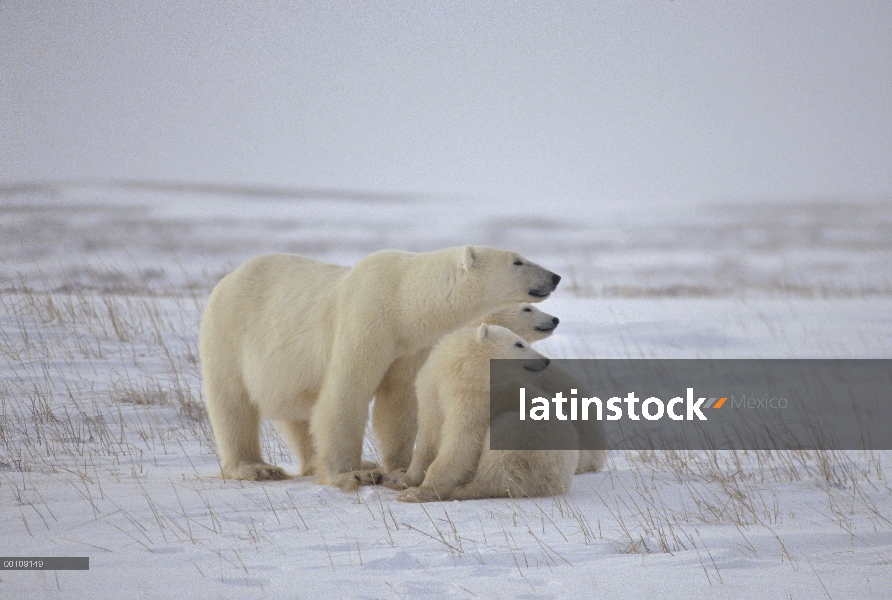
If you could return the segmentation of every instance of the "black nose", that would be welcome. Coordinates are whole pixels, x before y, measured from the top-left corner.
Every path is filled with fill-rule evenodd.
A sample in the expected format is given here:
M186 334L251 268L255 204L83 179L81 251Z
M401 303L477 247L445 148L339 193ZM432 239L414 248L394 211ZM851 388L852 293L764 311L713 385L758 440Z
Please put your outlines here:
M552 281L554 286L557 286L561 279L561 276L553 273L552 276Z
M558 325L560 321L559 322L559 318L555 317L552 320L552 321L554 325Z
M550 359L546 357L547 358L543 358L543 360L545 367L548 367L551 361Z

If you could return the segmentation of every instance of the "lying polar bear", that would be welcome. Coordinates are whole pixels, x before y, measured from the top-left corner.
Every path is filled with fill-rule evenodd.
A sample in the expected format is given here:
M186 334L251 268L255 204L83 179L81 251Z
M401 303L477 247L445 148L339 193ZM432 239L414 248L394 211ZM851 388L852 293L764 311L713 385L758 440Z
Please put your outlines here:
M446 336L433 348L416 381L420 425L414 456L406 473L390 473L384 480L385 485L397 489L408 487L396 499L407 502L423 502L436 500L553 495L568 491L580 454L575 450L489 450L490 402L489 359L519 359L517 369L543 371L551 361L530 348L523 338L503 327L484 323L478 327L468 327ZM559 439L576 440L576 429L569 423L556 421L531 433L541 436L555 436ZM519 424L509 413L493 419L493 427L514 427L510 433L536 447L537 440L530 438L530 431L517 429Z
M547 338L553 333L559 322L558 318L539 311L536 307L526 303L522 303L516 306L505 308L490 314L483 319L484 323L503 326L524 338L526 342L531 343ZM600 471L606 464L606 436L603 422L596 420L574 422L581 444L583 439L586 447L593 449L580 450L576 474ZM542 396L551 396L557 391L561 391L566 398L574 396L586 387L564 370L552 365L537 378L538 386L549 391ZM543 444L538 447L547 446Z

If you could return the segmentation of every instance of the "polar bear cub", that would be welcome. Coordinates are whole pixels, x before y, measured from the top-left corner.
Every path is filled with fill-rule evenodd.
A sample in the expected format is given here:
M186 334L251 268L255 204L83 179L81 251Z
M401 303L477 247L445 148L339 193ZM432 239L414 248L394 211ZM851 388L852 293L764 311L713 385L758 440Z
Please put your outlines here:
M504 326L531 343L547 338L552 334L559 323L559 319L550 315L527 303L521 303L515 306L498 310L488 315L483 319L483 323ZM580 450L576 474L600 471L605 467L607 458L605 429L602 421L578 421L574 423L578 433L588 447L597 449ZM539 376L540 386L552 392L562 391L565 398L576 395L571 390L581 390L585 387L577 380L564 370L552 365ZM543 393L544 397L552 394Z
M408 470L403 474L392 474L385 479L385 484L396 489L407 487L396 499L408 502L514 496L518 497L560 493L568 490L578 459L578 451L489 451L488 435L490 416L489 359L519 359L517 368L537 372L545 369L551 361L530 348L524 339L504 327L485 324L475 327L465 328L446 336L434 347L416 380L420 424L415 452ZM577 434L571 424L555 423L561 430L558 435L571 438ZM508 426L500 416L493 421L496 426Z
M373 425L378 441L379 447L389 447L397 445L387 437L411 432L410 436L413 443L417 432L416 413L405 409L402 426L397 429L392 426L379 426L382 419L387 413L378 409L379 399L385 399L398 395L412 400L403 404L415 408L417 404L415 393L415 383L418 373L430 354L432 348L428 347L409 357L404 357L396 361L388 371L378 390L373 408ZM512 305L492 312L483 317L470 321L462 326L474 326L484 323L506 327L529 342L540 340L551 335L559 323L559 319L540 310L531 304L525 302ZM311 474L312 467L307 468L302 465L302 474ZM289 438L289 431L283 428L283 434ZM402 391L398 393L394 387L402 386Z
M607 446L605 429L603 421L591 419L574 421L573 424L578 434L580 447L593 448L580 450L579 460L576 470L576 474L601 471L607 464ZM541 397L553 397L556 392L560 391L565 398L573 397L587 388L568 372L556 365L552 365L537 378L537 386L546 392L542 393Z
M483 443L483 448L475 475L469 483L456 488L449 497L457 500L504 497L518 498L556 495L565 493L569 490L576 465L581 452L577 450L540 450L547 447L570 446L579 444L576 428L559 421L550 421L542 423L519 422L515 415L507 412L499 415L492 422ZM511 446L513 450L490 450L490 433L501 429L498 435L500 442ZM539 396L544 396L544 392L534 386L526 385L527 392ZM420 501L415 498L402 498L403 501Z
M409 466L417 423L412 369L404 365L446 334L495 310L518 303L544 301L556 287L561 277L513 252L474 245L421 253L387 250L370 254L352 267L329 264L291 254L271 254L253 258L215 285L203 314L199 340L207 409L219 451L223 477L241 479L284 479L285 471L262 460L259 439L260 419L276 420L300 458L303 472L318 474L320 482L350 488L379 479L382 471L364 463L361 456L370 403L374 396L373 427L378 436L384 472Z
M505 327L523 338L526 342L531 343L547 338L554 332L560 322L559 318L546 313L529 303L519 303L519 304L495 311L487 315L482 319L482 323Z

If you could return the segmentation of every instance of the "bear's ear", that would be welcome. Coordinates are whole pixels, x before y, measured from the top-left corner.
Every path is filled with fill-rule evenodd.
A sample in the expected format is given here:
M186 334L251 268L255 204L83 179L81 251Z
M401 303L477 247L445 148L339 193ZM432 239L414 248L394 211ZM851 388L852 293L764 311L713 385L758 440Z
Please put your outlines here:
M468 271L470 269L475 267L477 263L477 258L472 246L465 246L462 253L462 267L464 271Z
M485 322L478 327L477 333L477 341L483 342L488 336L488 326Z

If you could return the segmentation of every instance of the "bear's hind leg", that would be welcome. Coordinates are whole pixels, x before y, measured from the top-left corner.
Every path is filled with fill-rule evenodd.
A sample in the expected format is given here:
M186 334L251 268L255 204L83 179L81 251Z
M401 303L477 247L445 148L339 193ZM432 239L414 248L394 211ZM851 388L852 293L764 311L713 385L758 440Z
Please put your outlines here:
M304 476L314 475L315 471L314 458L315 460L315 452L309 428L309 421L280 421L278 424L280 430L299 459L301 469L300 474Z
M602 471L606 467L607 458L606 451L602 450L581 450L580 455L579 462L576 470L576 474L581 474L585 473Z
M575 424L580 441L580 446L589 449L580 451L579 463L576 470L576 474L601 471L606 467L607 459L607 444L604 423L600 421L592 421L584 422L578 420Z
M227 386L220 385L212 378L206 376L206 406L217 444L221 462L222 475L226 479L257 480L281 480L287 477L283 469L266 463L262 459L259 436L260 430L260 420L257 408L250 403L247 392L241 385L234 382Z

